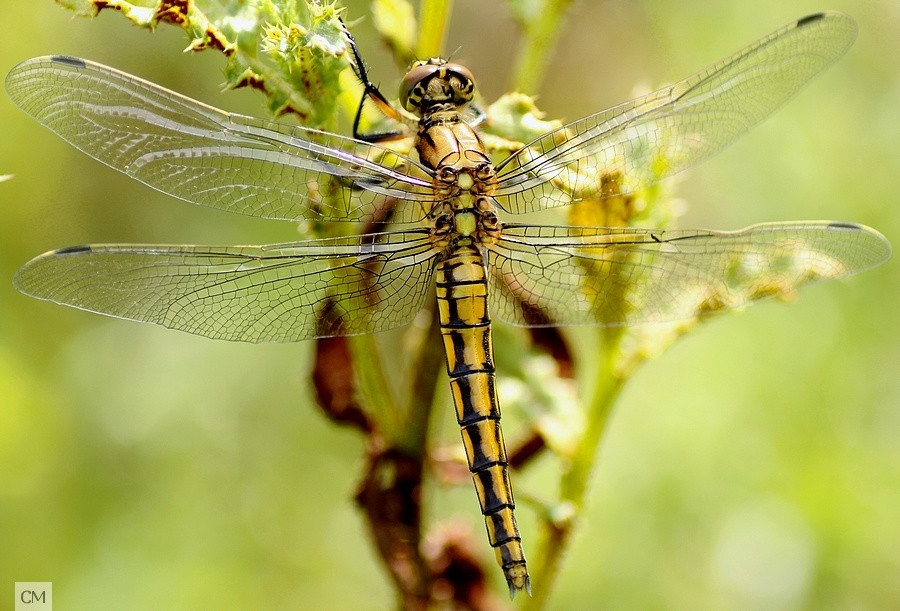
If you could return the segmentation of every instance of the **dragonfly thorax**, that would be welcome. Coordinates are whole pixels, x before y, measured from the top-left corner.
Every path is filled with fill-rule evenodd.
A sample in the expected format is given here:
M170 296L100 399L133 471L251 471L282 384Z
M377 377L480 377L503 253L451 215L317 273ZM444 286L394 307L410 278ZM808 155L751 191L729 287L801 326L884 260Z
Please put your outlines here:
M496 211L496 206L492 198L483 196L474 198L466 194L460 197L440 203L432 212L431 239L439 249L453 249L460 241L473 242L483 245L495 243L501 234L502 226Z
M415 147L420 160L425 166L433 171L433 180L436 191L444 191L458 189L487 194L493 193L496 183L496 172L481 140L475 129L463 120L457 110L433 112L421 118L419 125Z
M432 172L432 185L438 202L430 214L433 221L432 238L437 248L451 249L462 243L490 244L499 239L501 226L496 213L497 206L493 196L497 183L496 171L478 134L473 127L463 120L458 108L422 107L416 144L420 161ZM446 64L425 64L418 67L433 73L440 69L449 69ZM455 78L443 78L438 74L431 78L450 82ZM407 77L415 76L415 67Z

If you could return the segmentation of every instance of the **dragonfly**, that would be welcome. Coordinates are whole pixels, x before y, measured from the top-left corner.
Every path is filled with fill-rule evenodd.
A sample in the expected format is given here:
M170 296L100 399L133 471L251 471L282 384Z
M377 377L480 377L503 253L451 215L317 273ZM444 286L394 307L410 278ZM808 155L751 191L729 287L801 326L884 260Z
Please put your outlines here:
M616 177L615 195L636 193L716 153L775 110L848 49L855 37L855 22L843 13L825 12L798 19L710 67L675 84L554 129L494 163L472 114L475 85L469 69L439 58L416 62L401 83L399 105L415 117L414 152L403 155L378 142L225 112L104 65L67 56L37 57L17 65L5 79L8 94L21 109L86 154L156 189L192 203L251 216L290 221L364 222L376 231L259 246L96 244L61 248L36 257L19 269L14 282L24 294L94 312L161 325L211 338L247 342L284 342L381 331L406 326L435 294L452 399L488 537L511 592L531 591L501 428L491 330L493 317L522 326L572 325L627 326L682 321L788 292L803 284L855 274L886 261L891 245L876 230L853 223L819 221L759 224L737 231L525 224L508 221L509 217L572 204L600 207L614 194L605 178Z

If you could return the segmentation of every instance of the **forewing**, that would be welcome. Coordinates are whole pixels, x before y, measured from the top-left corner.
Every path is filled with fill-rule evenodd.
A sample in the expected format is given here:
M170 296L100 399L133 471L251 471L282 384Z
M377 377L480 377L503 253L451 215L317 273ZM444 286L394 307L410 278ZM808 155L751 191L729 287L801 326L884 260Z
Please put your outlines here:
M603 184L616 184L615 194L632 193L683 170L715 154L795 95L809 80L839 58L851 46L856 34L855 23L847 14L828 12L805 17L776 31L739 52L674 85L563 126L528 144L498 166L499 183L495 195L500 207L514 214L607 197Z
M6 88L12 100L29 115L90 156L161 191L190 202L252 216L291 220L367 220L377 215L377 207L385 197L397 200L395 221L414 221L425 217L435 196L425 169L414 161L378 146L319 131L221 111L141 79L94 62L59 56L34 58L17 65L6 78Z
M224 247L144 245L89 245L52 251L34 259L21 268L14 279L18 289L31 296L108 315L157 324L216 339L252 342L283 342L385 330L407 324L421 308L430 288L435 253L424 232L396 232L257 247Z
M735 308L766 297L787 295L802 285L858 273L886 261L890 254L890 245L882 235L868 227L846 223L810 222L761 224L733 232L694 230L655 230L631 228L572 227L514 225L504 227L501 239L487 249L492 315L511 323L529 326L545 326L557 324L615 326L688 320L725 309Z

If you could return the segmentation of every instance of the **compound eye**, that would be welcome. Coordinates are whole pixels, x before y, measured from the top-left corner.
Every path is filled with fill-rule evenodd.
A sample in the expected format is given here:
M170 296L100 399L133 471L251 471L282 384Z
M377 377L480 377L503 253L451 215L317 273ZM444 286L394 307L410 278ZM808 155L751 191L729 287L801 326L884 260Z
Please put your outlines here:
M423 61L419 61L414 64L403 79L400 86L399 99L402 106L407 110L414 113L420 109L425 91L425 83L442 67L436 64Z
M416 62L408 72L401 83L400 92L400 102L406 110L420 115L430 107L438 105L447 105L460 106L471 101L474 95L474 80L469 70L459 64L449 64L437 57L426 61Z
M453 101L458 104L467 103L473 99L475 86L474 78L470 71L462 65L456 64L445 64L448 75L448 80L453 93Z

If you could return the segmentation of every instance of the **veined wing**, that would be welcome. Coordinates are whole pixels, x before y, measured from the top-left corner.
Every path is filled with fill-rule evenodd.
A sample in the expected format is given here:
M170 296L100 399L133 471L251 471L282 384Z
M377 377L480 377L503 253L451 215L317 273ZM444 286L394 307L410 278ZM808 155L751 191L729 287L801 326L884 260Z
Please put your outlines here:
M854 41L857 27L851 17L834 11L811 15L787 25L741 51L676 84L561 127L528 144L497 166L499 182L495 196L503 209L516 214L607 196L603 188L604 178L614 178L617 194L634 192L685 169L717 153L796 94L814 76L838 59Z
M326 336L358 334L394 328L408 323L421 308L430 288L436 254L425 231L408 231L262 246L222 247L146 245L94 245L65 248L38 256L20 269L15 278L16 288L31 296L113 316L153 323L217 339L253 342L286 342Z
M66 57L37 57L17 65L6 78L6 88L12 100L29 115L90 156L161 191L190 202L252 216L277 219L357 220L371 218L384 195L397 200L398 222L423 219L435 197L425 168L416 162L379 146L324 132L236 114L226 113L138 78L94 62Z
M498 242L487 249L492 314L510 323L531 326L563 324L613 326L680 321L739 306L767 297L788 294L800 286L825 279L845 277L881 264L890 256L890 244L879 232L858 224L818 222L759 224L734 232L695 230L657 230L633 228L572 227L506 225Z

